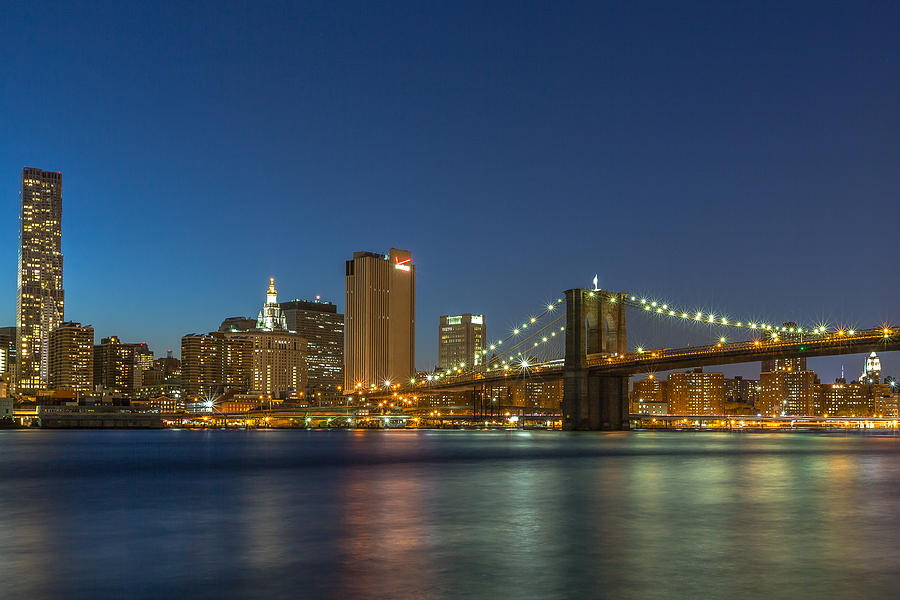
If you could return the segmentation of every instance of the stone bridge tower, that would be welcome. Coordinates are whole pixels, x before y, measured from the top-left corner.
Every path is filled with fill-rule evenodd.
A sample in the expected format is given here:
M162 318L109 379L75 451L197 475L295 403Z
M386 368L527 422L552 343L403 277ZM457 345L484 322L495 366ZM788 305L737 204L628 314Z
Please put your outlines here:
M628 391L629 378L625 376L591 376L587 367L588 354L591 358L626 353L625 294L602 290L570 289L565 292L567 310L563 410L563 428L567 430L623 430L629 428Z

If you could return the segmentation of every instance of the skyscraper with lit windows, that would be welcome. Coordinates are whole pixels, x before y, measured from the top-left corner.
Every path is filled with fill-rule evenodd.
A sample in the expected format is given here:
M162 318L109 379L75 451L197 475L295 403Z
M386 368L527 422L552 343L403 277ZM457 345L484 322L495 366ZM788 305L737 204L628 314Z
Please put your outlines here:
M49 379L49 352L50 334L64 319L63 260L61 241L62 173L25 167L22 172L20 199L20 212L17 313L16 331L17 366L16 371L17 391L25 394L48 387Z
M345 361L344 376L346 393L361 388L388 385L406 380L414 374L415 346L415 269L410 252L391 248L390 253L355 252L351 260L346 261L345 274Z

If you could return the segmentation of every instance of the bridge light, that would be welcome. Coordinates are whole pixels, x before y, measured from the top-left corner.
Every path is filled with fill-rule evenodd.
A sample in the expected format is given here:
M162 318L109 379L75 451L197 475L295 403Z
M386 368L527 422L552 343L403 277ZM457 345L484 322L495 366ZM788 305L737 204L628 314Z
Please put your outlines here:
M854 335L855 334L855 330L852 330L852 329L848 331L849 336L850 335Z
M675 316L675 312L674 310L670 310L668 314L670 315L668 316Z
M502 345L503 341L501 340L497 342L498 347L500 345Z
M489 346L490 351L495 349L495 344L494 346L493 344Z
M663 309L661 308L657 308L657 313L662 313L663 311Z
M547 310L550 311L554 310L554 308L555 308L553 304L548 304L547 306Z
M844 331L842 330L840 330L836 333L840 336L843 336L844 335Z
M708 318L709 323L714 321L714 315L712 314L710 314Z
M741 327L742 327L742 322L738 321L740 322L737 322L736 326Z
M755 323L751 323L750 326L751 329L756 329L757 325Z
M637 300L636 299L636 297L635 296L631 296L630 300L631 299L633 301Z
M682 313L681 316L682 318L686 318L688 317L687 313Z
M651 302L651 306L654 307L658 306L657 305L657 302L653 301L655 302Z
M514 329L513 332L514 335L518 335L520 331L519 329Z
M650 306L646 305L644 306L644 310L648 310L647 311L651 310Z
M637 350L638 353L643 353L644 351L645 350L641 347L638 347Z
M564 331L565 330L565 326L561 326L560 329L560 331Z
M542 337L542 341L544 342L547 342L548 340L548 338L546 337Z
M640 304L645 304L647 303L646 299L642 298L641 298L640 302L642 303Z
M700 320L702 316L702 312L697 312L695 316L695 320Z
M720 337L720 342L723 343L727 340L726 339L725 337Z
M552 337L556 335L556 332L554 331L555 332L551 332L551 337Z
M722 323L723 325L727 325L728 323L727 319L724 316L722 319Z
M531 317L530 320L531 323L535 323L536 322L536 318L535 317Z
M661 307L664 309L668 309L668 305L665 304Z
M613 296L609 297L609 303L614 303L616 302L616 298Z

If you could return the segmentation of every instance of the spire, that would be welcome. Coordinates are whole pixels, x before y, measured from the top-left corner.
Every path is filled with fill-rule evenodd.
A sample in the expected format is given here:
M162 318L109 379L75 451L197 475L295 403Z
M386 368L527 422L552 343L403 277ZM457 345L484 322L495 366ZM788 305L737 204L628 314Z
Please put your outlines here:
M277 295L277 290L275 289L274 282L274 278L270 278L270 283L268 288L267 295L273 295L273 296Z

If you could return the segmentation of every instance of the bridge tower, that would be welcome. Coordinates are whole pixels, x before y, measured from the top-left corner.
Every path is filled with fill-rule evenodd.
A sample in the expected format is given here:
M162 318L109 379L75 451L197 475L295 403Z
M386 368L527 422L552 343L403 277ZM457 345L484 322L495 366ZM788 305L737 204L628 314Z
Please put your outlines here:
M567 430L624 430L629 428L628 391L629 378L625 376L592 376L587 365L588 354L593 358L626 353L625 294L602 290L570 289L565 292L567 310L563 410L563 428Z

